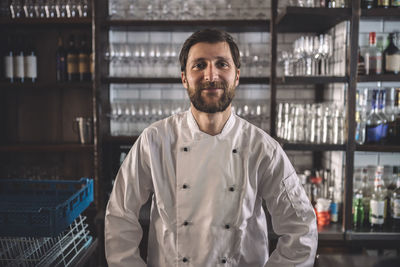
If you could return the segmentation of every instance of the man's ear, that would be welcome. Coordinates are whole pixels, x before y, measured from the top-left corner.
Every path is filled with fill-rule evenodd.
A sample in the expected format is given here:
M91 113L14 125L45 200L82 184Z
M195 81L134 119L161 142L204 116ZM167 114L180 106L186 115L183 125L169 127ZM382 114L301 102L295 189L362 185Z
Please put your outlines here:
M240 69L235 70L237 71L235 81L235 86L237 87L239 84L240 70Z
M187 89L188 88L188 84L185 72L182 71L181 74L181 78L183 86Z

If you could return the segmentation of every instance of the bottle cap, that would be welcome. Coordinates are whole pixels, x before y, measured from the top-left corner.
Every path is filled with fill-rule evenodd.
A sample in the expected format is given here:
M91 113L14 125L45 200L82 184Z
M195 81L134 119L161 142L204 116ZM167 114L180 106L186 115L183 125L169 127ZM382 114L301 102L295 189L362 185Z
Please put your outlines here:
M376 32L370 32L369 35L369 40L370 44L375 44L376 42Z

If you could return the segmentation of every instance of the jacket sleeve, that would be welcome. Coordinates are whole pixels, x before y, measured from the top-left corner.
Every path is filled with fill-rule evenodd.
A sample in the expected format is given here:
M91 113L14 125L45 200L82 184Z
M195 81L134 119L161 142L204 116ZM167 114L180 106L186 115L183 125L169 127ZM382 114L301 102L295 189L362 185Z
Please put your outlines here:
M145 134L143 132L131 149L119 170L115 180L114 186L106 209L105 220L105 251L108 264L111 267L125 267L129 266L142 267L146 266L145 262L140 258L139 247L143 232L138 219L140 209L148 199L152 191L151 172L149 166L150 159L149 156L149 148Z
M309 267L313 266L316 252L318 235L315 215L314 210L297 176L295 171L286 155L280 146L278 145L273 156L268 161L266 170L262 178L262 182L260 186L261 193L266 202L267 208L271 215L273 230L279 237L276 249L272 253L265 267L287 267L285 266Z

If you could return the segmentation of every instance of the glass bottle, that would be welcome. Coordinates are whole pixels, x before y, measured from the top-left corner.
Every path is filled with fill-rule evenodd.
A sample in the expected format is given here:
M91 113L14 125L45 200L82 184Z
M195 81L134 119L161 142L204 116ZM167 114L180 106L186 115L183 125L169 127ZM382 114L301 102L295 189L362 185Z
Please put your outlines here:
M394 44L394 33L389 33L388 38L388 45L383 52L383 63L384 73L393 74L395 74L399 73L400 67L399 68L400 60L400 56L398 47Z
M13 51L11 38L9 35L7 43L7 48L6 48L3 56L4 68L4 76L7 82L11 82L11 84L14 80L14 74L13 59L13 55L14 51Z
M366 74L368 75L381 74L382 70L382 54L378 47L377 48L376 39L376 33L374 32L370 32L369 37L369 46L365 54L365 60Z
M90 81L91 79L90 64L90 55L91 53L87 43L87 39L86 36L82 36L80 46L78 57L79 62L78 66L79 72L79 80L82 81Z
M356 108L355 119L356 125L355 136L355 140L357 144L364 144L365 140L366 126L365 118L360 101L360 92L361 91L357 90L356 95Z
M393 87L389 89L387 96L387 100L386 113L388 120L388 143L395 143L396 139L396 115L397 109L395 103L396 92L396 88Z
M400 88L396 88L395 99L395 108L396 112L395 119L395 127L394 140L395 140L394 144L400 144Z
M14 76L14 80L18 82L24 82L25 73L24 66L24 54L23 41L21 36L18 36L16 44L14 49L13 65L14 69L13 70Z
M380 142L382 138L381 133L382 135L382 120L380 116L377 114L379 113L377 99L378 101L378 95L379 91L377 90L373 90L371 105L372 106L371 111L367 117L366 120L366 143L371 144L378 143Z
M67 70L66 53L65 49L64 49L62 36L59 36L58 39L58 46L56 52L56 80L60 82L68 80L67 79Z
M389 8L390 6L390 0L377 0L377 7L382 8Z
M397 178L396 184L396 188L391 195L391 216L393 220L393 223L394 227L399 228L400 226L400 173L398 173Z
M354 201L353 208L353 221L354 229L359 229L363 226L364 222L364 214L365 216L363 201L363 197L362 192L357 192L354 196L354 198L353 203Z
M79 75L78 56L78 52L75 46L75 39L73 35L71 35L69 39L69 47L68 47L66 59L67 59L67 75L68 81L78 81L79 79Z
M400 0L391 0L391 7L398 8L400 8Z
M386 195L382 187L383 184L382 179L383 170L383 166L377 166L375 174L374 186L374 190L372 193L370 203L370 224L372 228L376 228L381 229L385 222L386 200Z
M24 54L24 64L25 76L25 80L31 82L35 82L37 78L37 53L32 41L29 41L28 42L27 48ZM29 38L29 40L32 40L32 38Z
M358 51L358 57L357 70L357 74L360 75L365 75L366 73L365 62L364 58L361 54L361 50L359 46Z
M386 110L385 106L386 102L386 92L384 89L379 91L378 108L378 115L381 119L382 123L381 130L381 143L385 143L387 142L388 132L388 118L386 114Z

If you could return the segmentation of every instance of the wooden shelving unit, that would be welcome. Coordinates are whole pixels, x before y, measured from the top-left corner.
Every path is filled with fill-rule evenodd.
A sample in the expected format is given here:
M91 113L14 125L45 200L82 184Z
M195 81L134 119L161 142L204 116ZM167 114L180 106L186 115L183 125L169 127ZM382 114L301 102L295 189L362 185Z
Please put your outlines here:
M311 8L297 7L287 6L282 12L276 19L277 28L279 32L316 32L318 33L323 32L331 28L337 24L343 21L349 20L351 17L352 8Z

